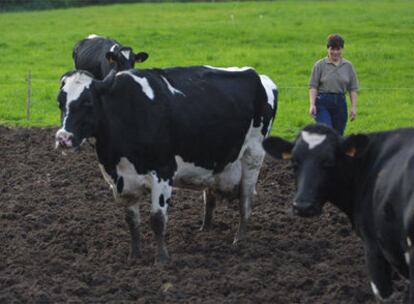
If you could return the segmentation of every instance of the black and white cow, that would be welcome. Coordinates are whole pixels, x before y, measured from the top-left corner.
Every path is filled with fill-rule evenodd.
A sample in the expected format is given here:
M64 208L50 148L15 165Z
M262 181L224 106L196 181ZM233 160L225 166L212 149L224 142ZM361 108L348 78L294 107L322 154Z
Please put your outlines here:
M112 68L114 68L118 71L127 70L134 68L135 62L143 62L150 56L145 52L140 52L136 54L133 52L132 48L123 46L115 40L108 38L91 34L86 38L78 42L75 46L72 54L76 70L85 70L93 74L95 78L101 80L109 73ZM109 65L111 61L117 62L114 66Z
M112 188L116 199L123 202L126 207L126 218L132 237L132 258L140 256L139 233L139 205L137 199L146 192L151 192L151 223L158 246L158 262L165 263L169 257L165 242L167 211L170 202L172 186L204 191L204 214L203 229L209 228L217 196L231 199L240 198L240 222L235 242L245 237L248 219L251 213L251 206L258 176L265 153L262 147L262 141L270 131L276 111L277 101L277 87L267 76L259 75L251 68L217 68L205 66L160 69L132 70L115 73L113 70L103 81L95 80L91 74L83 71L76 71L65 74L61 79L61 88L58 99L62 115L62 127L56 134L57 145L63 147L78 147L84 139L91 137L96 138L96 150L103 175Z
M412 245L414 238L414 129L399 129L393 131L353 135L344 138L328 127L316 124L305 127L293 143L274 137L267 138L263 144L266 151L275 158L292 159L297 183L297 190L293 204L294 213L301 216L315 216L321 214L323 204L329 201L346 213L358 235L363 241L366 254L366 260L371 278L372 291L380 299L388 299L392 293L392 266L404 277L414 278L414 256L414 249ZM411 281L409 303L414 303L414 282Z

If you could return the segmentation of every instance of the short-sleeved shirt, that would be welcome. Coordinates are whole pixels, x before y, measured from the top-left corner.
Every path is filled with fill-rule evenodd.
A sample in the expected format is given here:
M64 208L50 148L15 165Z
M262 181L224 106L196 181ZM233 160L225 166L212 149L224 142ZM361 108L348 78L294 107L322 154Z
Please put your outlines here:
M343 58L337 66L329 61L328 56L316 62L313 68L312 73L310 78L309 87L317 89L319 93L340 93L345 94L347 90L349 92L358 90L358 80L353 66L351 62Z

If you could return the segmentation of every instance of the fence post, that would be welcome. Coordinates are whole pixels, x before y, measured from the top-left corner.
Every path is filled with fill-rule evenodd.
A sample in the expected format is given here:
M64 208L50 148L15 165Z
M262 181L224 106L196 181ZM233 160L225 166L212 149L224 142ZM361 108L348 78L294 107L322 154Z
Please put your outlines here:
M28 83L27 99L26 108L26 120L28 121L30 120L30 116L31 98L31 79L32 77L31 70L29 70L27 79Z

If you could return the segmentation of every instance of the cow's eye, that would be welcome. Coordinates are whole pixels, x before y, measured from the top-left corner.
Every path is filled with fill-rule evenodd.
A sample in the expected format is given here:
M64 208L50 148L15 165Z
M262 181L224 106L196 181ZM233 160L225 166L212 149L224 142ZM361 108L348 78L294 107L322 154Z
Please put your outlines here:
M300 163L298 160L294 159L293 158L291 162L293 170L296 171L299 169Z
M70 111L73 112L77 112L79 110L80 106L78 103L73 103L75 104L71 104L70 107Z
M328 160L323 163L323 167L327 168L331 168L335 166L335 162L332 160Z
M84 100L86 101L82 102L82 106L87 107L89 108L93 106L93 103L89 100Z

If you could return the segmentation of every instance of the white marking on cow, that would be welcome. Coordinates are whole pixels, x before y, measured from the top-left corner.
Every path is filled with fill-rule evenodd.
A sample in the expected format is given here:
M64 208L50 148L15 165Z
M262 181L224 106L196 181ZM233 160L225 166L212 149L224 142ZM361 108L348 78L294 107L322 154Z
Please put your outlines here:
M152 206L151 213L155 213L159 210L161 210L165 218L165 221L167 221L167 213L168 207L167 200L171 198L172 188L167 180L160 179L155 173L151 173L152 179L152 187L151 196ZM162 207L160 204L160 199L161 195L163 196L164 204Z
M177 165L177 170L174 175L173 180L173 185L177 187L194 189L195 190L201 190L206 187L213 186L214 182L213 170L206 169L195 165L194 163L185 162L181 156L177 155L176 154L175 158Z
M119 179L122 176L124 185L122 191L121 195L130 195L139 196L143 194L146 190L151 189L151 181L150 177L146 174L138 174L133 164L125 157L121 157L120 162L116 166L116 171ZM116 185L113 183L114 187Z
M407 250L407 253L406 251L404 255L407 265L411 264L410 263L410 254Z
M91 34L86 38L89 39L99 38L101 36L99 36L95 34Z
M384 300L380 295L379 291L375 284L372 282L370 282L372 290L375 296L381 300L382 301Z
M114 181L111 176L107 173L103 165L101 164L99 164L99 167L102 174L104 178L104 179L108 184L110 188L113 192L115 199L117 196L116 191L116 187Z
M72 101L77 100L85 89L88 89L93 80L90 76L86 74L81 72L77 72L72 75L64 77L65 83L62 89L67 95L66 100L66 106L72 102Z
M227 164L223 170L223 171L216 175L215 182L216 186L221 192L225 192L230 193L239 185L242 178L242 167L241 162L238 158L237 160L231 163Z
M114 52L116 47L120 47L119 46L118 44L115 44L110 48L110 52Z
M218 189L223 193L232 193L235 188L240 184L242 174L240 158L226 165L221 173L214 174L212 170L197 166L195 164L184 161L181 156L175 156L177 166L177 170L173 178L173 187L192 189L195 190L202 190L206 188Z
M192 163L184 161L182 157L178 155L175 156L177 166L177 170L174 175L173 180L173 186L198 190L202 190L206 188L217 189L224 193L232 193L244 178L246 184L253 194L258 175L265 153L262 147L261 143L264 137L261 132L262 124L257 128L253 127L253 121L247 133L242 147L237 158L234 162L227 164L221 172L213 175L213 170L200 167Z
M267 127L266 137L270 134L272 129L273 119L270 119L269 123Z
M241 153L242 172L241 189L241 199L244 205L246 213L245 214L245 218L248 219L250 215L251 211L251 206L256 184L260 170L265 154L265 152L262 146L262 142L265 136L261 132L263 126L262 122L259 127L254 127L252 119L251 125L246 136Z
M84 91L84 90L89 88L93 80L90 76L81 72L78 72L66 77L61 81L64 81L64 85L61 90L66 93L66 113L62 125L62 129L66 131L66 121L70 111L70 104L74 101L78 99Z
M323 134L311 133L306 131L302 131L301 134L303 140L309 145L309 149L312 149L319 145L325 140L327 136Z
M221 67L215 67L207 65L204 65L204 67L217 70L231 72L239 72L248 70L252 70L254 68L250 67L241 67L243 68L237 67L229 67L225 68Z
M255 155L264 155L265 153L262 146L262 142L264 138L263 133L262 135L261 131L263 127L263 123L261 123L259 127L254 127L253 124L253 119L246 135L243 145L238 158L241 158L243 154L244 154L246 149L249 149L252 154Z
M122 50L121 53L128 61L130 56L131 51L129 50Z
M407 243L408 247L411 247L412 245L411 239L408 237L407 238Z
M143 93L146 94L149 99L153 100L154 98L154 92L149 83L146 77L139 77L133 74L129 71L121 71L123 72L119 72L116 74L117 76L122 75L127 75L133 78L133 80L139 84L142 88Z
M61 86L65 81L67 78L67 76L62 76L62 79L61 77L60 81Z
M131 211L134 215L133 217L132 215L132 219L135 225L137 226L139 225L141 221L140 216L139 204L137 202L136 204L128 206L127 209Z
M173 95L176 94L180 94L184 96L187 96L184 93L177 89L173 87L170 83L165 77L161 76L160 76L164 81L166 83L167 87L169 90Z
M268 99L268 103L272 108L273 109L274 108L274 104L275 98L273 91L278 89L277 88L276 84L267 76L265 75L260 75L261 82L266 92L267 97Z
M63 128L60 128L57 132L55 136L56 140L55 144L55 148L57 148L59 147L61 142L65 143L66 147L72 147L72 143L71 138L75 135L72 133L67 131Z

